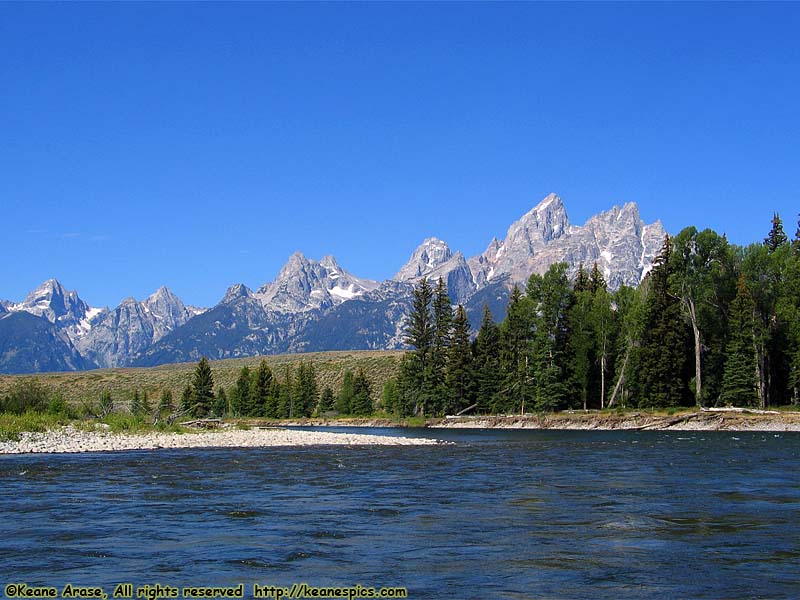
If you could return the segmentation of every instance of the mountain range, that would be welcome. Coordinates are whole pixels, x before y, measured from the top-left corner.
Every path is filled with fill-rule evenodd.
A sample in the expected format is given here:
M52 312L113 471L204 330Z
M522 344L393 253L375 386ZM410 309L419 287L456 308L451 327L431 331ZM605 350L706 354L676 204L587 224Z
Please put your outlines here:
M54 278L43 283L20 302L0 301L0 373L25 373L58 370L80 370L100 367L143 366L198 360L202 356L216 359L288 352L402 348L404 320L410 309L413 289L422 277L445 280L452 302L464 304L473 327L477 328L485 304L499 321L504 315L510 289L516 284L524 285L531 273L543 273L554 262L568 262L573 274L580 264L598 266L613 290L622 285L637 285L649 271L666 235L661 223L644 224L634 202L594 215L582 226L571 225L561 198L552 193L510 226L504 239L492 239L483 253L468 259L439 238L426 238L391 279L381 282L355 276L340 266L332 255L317 261L297 252L291 255L275 279L254 291L242 284L232 285L216 306L206 309L186 305L165 286L141 302L129 297L114 309L90 307L75 291L68 291Z

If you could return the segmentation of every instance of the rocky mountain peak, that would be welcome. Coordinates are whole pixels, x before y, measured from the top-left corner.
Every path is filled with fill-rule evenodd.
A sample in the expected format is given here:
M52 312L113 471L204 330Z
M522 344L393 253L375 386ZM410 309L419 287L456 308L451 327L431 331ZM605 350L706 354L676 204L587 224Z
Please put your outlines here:
M397 273L393 279L397 281L413 281L428 275L442 265L448 262L454 256L446 242L436 237L431 237L426 239L415 249L410 258Z
M250 298L254 296L251 290L243 284L239 283L240 284L235 284L229 287L220 303L221 304L229 304L241 298Z
M281 269L276 279L258 289L254 296L258 298L267 310L279 312L301 312L329 307L376 288L379 282L359 278L354 276L341 267L333 256L326 256L320 261L306 258L301 252L295 252Z

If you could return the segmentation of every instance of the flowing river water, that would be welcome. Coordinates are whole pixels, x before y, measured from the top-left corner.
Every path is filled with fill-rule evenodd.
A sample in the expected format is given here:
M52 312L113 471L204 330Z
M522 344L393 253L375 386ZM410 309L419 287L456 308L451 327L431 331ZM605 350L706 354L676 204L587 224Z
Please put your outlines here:
M302 581L314 586L403 586L411 598L800 598L800 434L763 432L609 432L361 429L365 433L438 437L455 442L449 445L165 450L71 455L0 456L0 585L20 581L31 585L101 585L110 593L116 583L187 585L288 585Z

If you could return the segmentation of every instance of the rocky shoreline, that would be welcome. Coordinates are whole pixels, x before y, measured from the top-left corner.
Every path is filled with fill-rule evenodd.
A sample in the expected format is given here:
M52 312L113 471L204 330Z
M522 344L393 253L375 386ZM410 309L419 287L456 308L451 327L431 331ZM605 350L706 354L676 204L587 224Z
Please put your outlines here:
M21 433L19 440L0 442L0 454L58 453L106 452L171 448L264 447L293 446L330 445L358 446L363 445L433 445L443 443L432 439L343 433L299 431L276 428L255 428L247 430L228 428L221 430L192 433L170 433L150 432L139 434L116 434L101 430L87 431L68 426L42 433L28 432Z
M692 412L686 412L670 415L633 411L629 412L567 411L556 413L517 415L465 416L428 419L423 426L429 428L517 429L568 430L678 430L773 431L800 431L800 412L761 411L744 409L705 409ZM381 418L337 419L312 418L292 421L258 421L266 425L322 427L401 427L405 424Z

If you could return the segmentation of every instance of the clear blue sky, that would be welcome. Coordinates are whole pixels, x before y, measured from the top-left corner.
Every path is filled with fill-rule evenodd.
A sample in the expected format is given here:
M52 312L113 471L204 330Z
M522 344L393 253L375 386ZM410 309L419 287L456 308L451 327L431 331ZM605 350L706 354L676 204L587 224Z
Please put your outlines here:
M424 237L437 235L468 256L481 252L492 236L502 237L510 224L552 190L562 196L573 224L616 203L636 201L647 222L660 218L672 234L687 224L713 227L738 244L762 238L776 209L793 235L800 199L800 4L138 4L0 4L0 298L18 300L42 280L55 276L93 305L115 305L126 296L144 297L165 283L189 303L213 306L232 282L256 287L271 279L295 249L315 258L331 253L354 274L381 280L392 275Z

